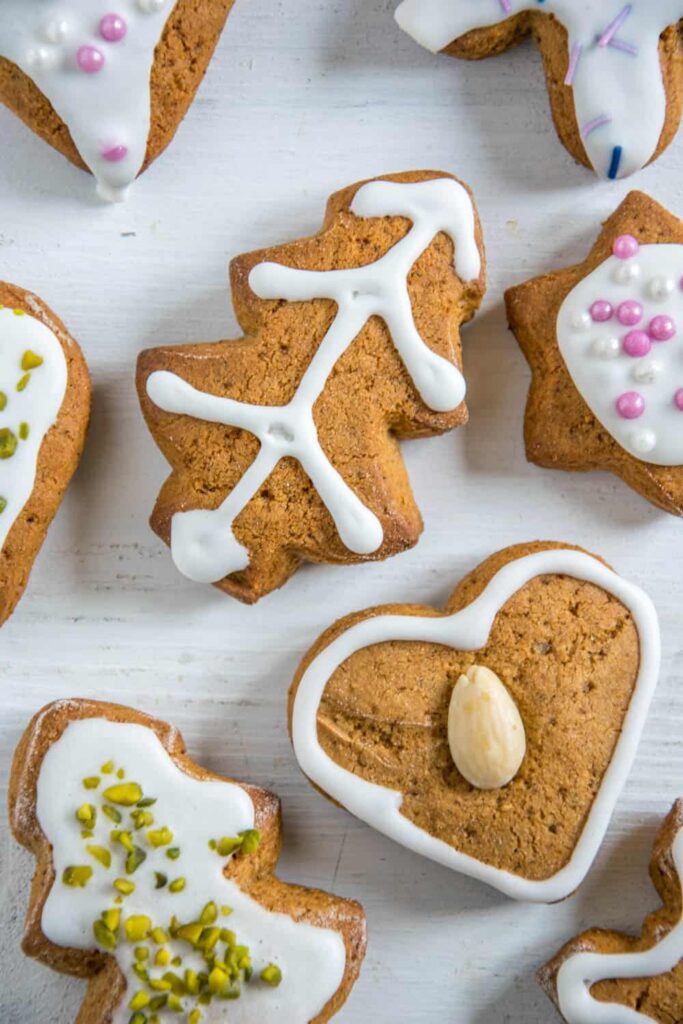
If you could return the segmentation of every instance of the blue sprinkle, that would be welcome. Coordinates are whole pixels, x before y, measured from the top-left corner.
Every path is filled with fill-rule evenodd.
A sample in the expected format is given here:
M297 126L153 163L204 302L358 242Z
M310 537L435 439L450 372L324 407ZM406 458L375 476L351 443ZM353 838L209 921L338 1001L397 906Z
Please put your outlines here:
M610 167L608 173L608 178L614 181L617 177L623 152L623 146L615 146L613 150Z

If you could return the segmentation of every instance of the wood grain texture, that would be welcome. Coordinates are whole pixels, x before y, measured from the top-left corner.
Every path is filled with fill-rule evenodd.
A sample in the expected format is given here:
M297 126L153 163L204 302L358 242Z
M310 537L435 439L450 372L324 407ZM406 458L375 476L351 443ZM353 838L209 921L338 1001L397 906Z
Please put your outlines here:
M660 819L683 790L683 706L678 692L683 668L681 523L655 509L611 476L556 473L525 464L521 431L529 373L503 319L502 289L548 269L583 259L602 221L634 185L683 214L683 137L635 180L605 186L569 160L551 126L539 57L529 45L481 65L432 57L393 27L393 0L308 0L303 18L301 0L238 0L217 55L170 152L144 175L124 207L103 207L93 198L91 180L34 137L10 114L0 110L0 250L4 277L41 294L80 341L94 375L93 421L84 459L41 554L21 606L0 633L0 786L6 786L11 753L32 712L52 698L77 694L133 704L180 727L194 759L212 769L275 790L283 799L285 845L281 876L360 899L369 914L369 951L363 974L339 1020L352 1024L389 1020L387 1005L400 992L402 1021L465 1024L553 1024L557 1019L533 972L570 936L591 925L634 930L657 901L645 872ZM283 590L251 609L180 578L146 521L167 468L142 423L133 384L135 356L143 347L236 336L226 282L229 257L316 230L326 195L354 180L413 166L448 169L473 186L483 219L491 279L483 313L463 334L471 423L452 435L403 447L426 530L417 548L385 563L355 568L307 567ZM665 652L663 676L637 761L595 869L576 897L557 907L521 906L397 847L322 799L305 781L292 758L285 722L287 689L299 658L326 625L359 607L388 602L444 602L457 580L496 548L533 538L560 538L595 551L650 592L661 614ZM12 845L0 818L0 961L12 984L0 986L2 1024L72 1024L82 996L81 982L57 977L23 958L18 947L31 860Z

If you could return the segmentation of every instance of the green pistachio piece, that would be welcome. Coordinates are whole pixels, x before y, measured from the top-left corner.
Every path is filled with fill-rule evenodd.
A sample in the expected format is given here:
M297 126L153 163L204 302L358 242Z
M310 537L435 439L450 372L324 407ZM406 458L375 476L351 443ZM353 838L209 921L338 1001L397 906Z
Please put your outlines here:
M87 777L82 780L83 787L88 790L97 789L100 783L100 778L96 776Z
M29 438L30 429L28 422L21 422L19 428L18 432L20 440L25 441Z
M0 496L0 514L5 511L6 508L8 503L6 498Z
M229 856L240 848L242 844L240 839L236 837L223 837L218 840L212 840L209 844L210 848L214 849L220 856Z
M149 1024L147 1017L141 1012L135 1012L131 1017L128 1024Z
M256 851L260 844L261 840L261 834L259 830L255 829L251 829L238 833L241 841L242 852L247 855L252 854Z
M174 936L196 947L203 930L203 926L198 922L194 922L182 926L178 928Z
M202 1017L201 1011L197 1008L193 1009L188 1016L188 1024L200 1024Z
M168 827L165 826L157 830L149 831L147 834L147 838L150 844L156 848L169 845L173 840L173 834Z
M206 904L199 918L200 922L204 925L211 925L217 920L218 914L218 909L214 901Z
M103 774L108 775L113 773L114 769L114 762L110 760L106 762L106 763L102 765L100 770Z
M156 966L165 967L171 962L171 952L166 948L161 948L156 953L154 962Z
M141 799L143 795L141 787L136 782L128 782L114 785L105 790L103 794L104 798L111 803L129 807L134 806Z
M147 857L146 853L139 847L135 846L133 850L128 855L126 859L125 866L126 872L129 874L133 874L146 859Z
M21 361L21 369L25 371L29 371L37 368L43 365L43 357L30 350L26 350L23 354Z
M122 816L120 812L115 808L106 804L102 806L102 811L112 822L116 824L120 824L122 820Z
M118 941L117 937L114 931L107 927L103 920L96 920L93 925L93 931L96 942L103 948L109 950L113 950L117 947Z
M170 883L169 888L170 892L175 893L181 892L185 889L186 885L186 879L181 877L176 879Z
M17 392L23 392L26 388L30 380L31 374L26 372L18 381L16 387Z
M94 805L88 804L84 804L75 811L76 820L87 830L91 830L95 828L97 817L97 811Z
M156 884L155 882L155 888L158 889L164 888L167 885L168 879L167 875L157 871L155 873Z
M135 1011L146 1008L150 1002L150 996L143 990L139 990L128 1003L128 1008Z
M171 860L177 860L180 856L181 851L179 847L173 847L166 850L166 857Z
M152 927L152 921L147 915L132 915L125 920L124 927L126 937L129 942L140 942L146 938Z
M151 931L150 935L154 943L158 945L163 945L169 942L169 937L165 930L160 927L156 927Z
M154 823L154 816L147 810L135 809L130 815L136 831L146 827L148 827Z
M7 397L6 392L0 391L0 411L4 411L7 405Z
M271 963L264 968L260 973L261 980L267 984L273 987L279 986L282 980L282 973L280 968L276 965Z
M142 808L148 808L156 804L158 798L145 797L137 802L137 807Z
M108 909L102 913L101 918L109 930L113 932L117 931L120 925L121 913L120 909Z
M131 895L135 890L135 884L129 880L121 878L115 880L113 884L115 889L123 895L126 896Z
M168 999L168 994L163 994L154 997L151 999L149 1009L155 1011L159 1010L164 1009L167 1003Z
M149 959L150 952L148 948L144 946L137 946L134 951L134 955L137 962L143 963Z
M93 874L93 868L84 864L83 866L70 866L65 869L62 876L63 884L73 887L77 887L84 888L87 884Z
M16 435L8 428L2 428L0 431L0 459L9 459L15 454L18 443Z
M111 852L107 848L97 845L86 845L86 851L102 865L107 871L111 866L112 859Z

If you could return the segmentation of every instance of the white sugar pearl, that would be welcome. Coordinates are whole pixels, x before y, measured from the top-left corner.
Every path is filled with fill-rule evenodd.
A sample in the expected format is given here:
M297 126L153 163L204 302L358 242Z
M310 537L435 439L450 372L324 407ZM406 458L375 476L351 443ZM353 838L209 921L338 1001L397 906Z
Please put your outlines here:
M654 359L642 359L633 367L632 376L635 381L641 383L652 383L660 373L662 368L660 363Z
M634 261L620 261L614 272L613 277L615 282L621 284L626 284L636 279L640 276L640 267L638 263Z
M592 343L591 347L593 354L603 359L610 359L615 358L619 355L621 346L618 338L614 337L606 337L602 338L596 338Z
M57 44L64 42L69 34L69 22L64 18L57 17L48 21L45 26L44 33L45 37L50 43Z
M53 48L45 46L37 46L30 49L27 53L27 62L29 66L37 70L48 71L56 67L60 60L59 52Z
M165 4L167 0L138 0L138 8L145 13L155 13L161 10Z
M657 437L653 430L646 429L632 433L630 440L633 449L640 454L646 454L652 451L655 447L657 443Z
M662 301L668 298L673 292L675 288L675 282L672 278L664 276L658 276L653 278L648 282L647 291L651 298L658 301Z
M584 331L588 329L592 322L591 318L588 312L576 312L571 317L571 326L574 331Z

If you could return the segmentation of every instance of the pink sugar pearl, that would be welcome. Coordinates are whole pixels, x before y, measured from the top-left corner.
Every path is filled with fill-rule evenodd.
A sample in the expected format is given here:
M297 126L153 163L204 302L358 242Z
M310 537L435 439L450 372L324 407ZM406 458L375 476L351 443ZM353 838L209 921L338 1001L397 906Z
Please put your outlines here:
M632 326L639 323L643 316L643 308L641 304L635 300L628 300L621 303L617 309L617 319L623 325L628 326Z
M88 45L83 45L78 49L76 57L79 68L86 73L90 74L95 73L100 71L104 65L105 59L103 54L98 48Z
M605 322L611 319L613 312L613 308L611 304L605 300L597 300L590 306L590 314L594 322Z
M103 158L110 162L119 162L125 159L128 154L128 148L124 145L120 144L118 145L111 146L104 150L102 154Z
M658 315L651 321L648 329L651 338L656 341L667 341L674 337L676 330L676 325L674 321L670 316L664 315Z
M622 418L631 420L639 418L643 413L645 409L645 402L641 394L635 391L632 391L621 394L616 401L616 408L618 413Z
M634 236L626 234L618 237L615 241L613 247L613 253L615 257L622 260L626 260L635 256L639 251L640 246L637 240Z
M100 22L100 33L103 39L111 43L119 42L124 38L127 32L127 24L124 18L119 15L114 13L104 15Z
M635 358L639 358L646 355L650 352L652 345L649 335L643 331L639 330L633 330L626 335L623 341L623 348L627 355Z
M674 395L674 403L679 410L683 412L683 388L678 388Z

